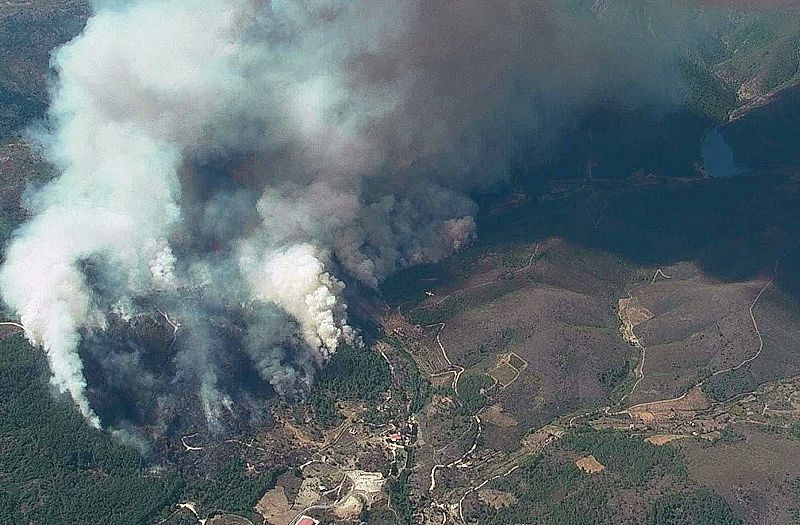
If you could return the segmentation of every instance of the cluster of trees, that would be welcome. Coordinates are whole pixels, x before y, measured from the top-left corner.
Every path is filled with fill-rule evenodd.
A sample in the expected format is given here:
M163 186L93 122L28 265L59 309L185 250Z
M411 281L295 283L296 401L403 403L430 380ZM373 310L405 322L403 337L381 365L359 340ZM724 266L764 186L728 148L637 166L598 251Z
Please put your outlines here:
M29 523L36 524L67 523L74 524L119 523L142 524L149 523L152 516L176 501L184 489L185 481L177 471L148 472L138 452L115 443L108 434L88 427L67 399L54 399L48 391L48 374L42 354L30 347L19 335L0 341L0 444L0 503L0 523Z
M332 427L339 423L343 418L336 408L334 397L328 392L315 389L310 398L310 402L314 415L315 421L322 426L328 428Z
M400 519L402 524L406 525L412 523L414 510L414 506L410 498L410 489L408 479L411 471L404 470L397 479L391 479L387 481L387 489L390 503Z
M386 339L393 347L396 352L396 354L403 363L395 372L400 375L401 389L398 398L402 400L404 404L409 403L411 412L416 412L420 410L429 402L431 395L431 386L427 379L423 376L413 358L403 347L402 343L393 338Z
M372 525L398 525L398 519L394 512L387 506L385 501L377 502L368 508L364 507L358 518L360 523Z
M735 515L727 503L718 495L706 489L702 489L682 494L678 492L659 498L655 501L648 514L647 525L742 525L742 520Z
M484 525L531 523L554 525L573 525L610 523L607 492L593 479L588 478L578 470L573 463L559 460L549 456L537 456L526 462L511 476L503 478L494 484L494 488L509 493L515 497L515 504L497 509L481 504L475 507L468 521Z
M712 445L737 443L745 441L746 437L744 434L736 430L730 425L727 425L720 433L720 437L712 443L714 444Z
M336 352L328 364L319 373L315 381L316 388L323 391L329 392L340 399L371 401L377 399L387 391L391 384L391 378L388 366L381 356L366 348L358 348L347 346Z
M467 415L472 415L476 413L486 405L488 399L481 390L489 388L494 382L485 374L463 374L459 381L459 396L461 403L461 410Z
M274 487L279 473L275 471L271 471L250 475L246 474L246 466L241 458L237 457L227 464L223 470L211 477L189 480L183 492L186 499L196 502L204 513L220 511L245 515L251 514L255 505L264 493Z
M793 423L790 427L789 431L791 436L797 439L800 439L800 423Z
M598 431L588 428L572 433L561 441L561 447L583 454L591 454L610 471L618 475L620 484L627 488L635 488L653 476L665 475L669 474L677 479L685 479L687 475L685 463L673 448L653 445L644 441L639 437L611 430Z
M795 503L797 507L793 512L793 516L796 522L800 523L800 477L794 481L794 495Z
M623 381L627 378L631 368L631 364L628 358L620 357L603 369L598 370L597 375L598 381L602 384L606 391L610 393Z
M588 429L566 436L544 454L528 460L510 476L496 480L490 487L513 495L512 504L496 509L478 502L467 506L468 521L484 525L524 523L538 523L544 525L608 525L621 523L620 506L631 490L647 490L659 496L646 508L630 509L636 514L627 516L625 522L646 523L650 525L737 525L742 523L721 497L705 489L693 490L687 478L684 462L673 448L650 445L639 438L619 432ZM585 454L593 454L607 469L600 474L589 475L580 471L574 463L574 458Z
M735 89L723 81L702 65L688 58L681 60L681 71L684 78L684 86L687 108L699 115L713 121L723 121L738 104L738 99Z
M470 367L476 365L486 358L494 354L505 351L511 344L518 340L520 336L517 331L510 327L506 327L490 334L485 338L479 342L467 354L463 359L463 365Z
M391 387L391 376L387 363L376 353L366 348L358 348L347 346L336 352L326 367L318 372L310 397L310 402L316 421L327 428L335 425L342 419L335 406L337 400L357 400L369 402L376 401Z
M108 432L95 430L86 424L68 399L53 399L48 387L48 371L42 354L28 345L21 336L0 339L0 432L0 524L49 524L94 525L100 523L149 524L167 515L179 500L196 500L202 512L220 511L248 513L262 494L274 485L276 473L248 474L240 458L235 458L219 472L204 478L190 476L171 467L151 469L140 453L113 440Z
M741 393L751 391L758 387L758 384L750 370L748 365L739 369L715 376L704 383L703 389L713 400L722 402L730 399Z

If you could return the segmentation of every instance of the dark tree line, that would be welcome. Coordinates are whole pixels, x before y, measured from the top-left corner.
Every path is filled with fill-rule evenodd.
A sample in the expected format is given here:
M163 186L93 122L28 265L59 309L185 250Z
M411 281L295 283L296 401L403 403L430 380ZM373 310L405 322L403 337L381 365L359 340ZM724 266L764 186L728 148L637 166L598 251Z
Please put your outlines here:
M198 502L201 512L220 511L247 513L264 492L275 484L275 472L248 475L240 458L235 458L219 472L202 479L190 476L170 467L152 469L137 451L113 441L108 432L95 430L85 423L67 398L54 399L49 390L47 365L41 352L32 348L19 335L0 340L0 489L0 524L45 525L67 523L74 525L109 523L147 525L168 514L179 500L188 499Z

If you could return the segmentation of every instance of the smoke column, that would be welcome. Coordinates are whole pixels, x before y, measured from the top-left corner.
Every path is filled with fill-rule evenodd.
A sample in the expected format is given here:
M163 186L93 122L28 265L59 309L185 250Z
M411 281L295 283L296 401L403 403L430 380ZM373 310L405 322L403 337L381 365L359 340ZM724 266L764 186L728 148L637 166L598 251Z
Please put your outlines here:
M611 46L613 39L544 2L337 0L138 0L99 4L81 35L52 55L56 76L47 128L38 138L60 175L27 200L33 218L15 233L0 273L2 298L19 315L31 343L45 348L55 387L70 395L90 425L102 425L90 402L82 352L87 352L122 383L158 391L159 406L166 406L176 384L192 385L211 424L234 406L223 372L225 362L245 356L266 383L284 395L306 388L314 371L343 344L359 344L358 334L348 323L343 283L354 279L373 289L399 268L443 258L474 240L476 206L467 193L505 177L514 150L537 155L587 106L608 99L673 102L674 56L643 41ZM181 324L168 378L142 369L146 350L82 349L107 330L163 308Z

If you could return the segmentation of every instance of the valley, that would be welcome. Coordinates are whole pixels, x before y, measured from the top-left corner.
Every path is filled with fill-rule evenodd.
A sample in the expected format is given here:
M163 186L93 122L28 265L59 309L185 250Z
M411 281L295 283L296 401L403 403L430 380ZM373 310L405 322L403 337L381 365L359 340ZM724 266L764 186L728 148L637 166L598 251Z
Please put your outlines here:
M153 279L182 256L188 284L152 289L126 304L115 286L140 284L136 273L117 272L107 252L76 249L76 259L55 268L76 268L107 315L75 330L77 366L27 342L23 319L4 303L0 326L0 524L115 523L138 525L588 525L791 525L800 519L800 246L800 17L788 12L644 0L552 0L536 6L549 23L577 29L590 45L622 41L608 56L574 48L570 32L537 44L554 55L532 63L558 80L536 80L532 107L495 112L510 123L489 127L503 70L476 95L470 84L438 75L451 67L468 77L482 50L440 49L413 31L407 63L394 56L348 56L345 87L368 78L373 97L399 112L417 99L394 100L383 76L421 66L419 92L442 82L451 92L415 109L417 118L490 104L475 122L455 111L454 128L475 126L474 134L426 140L429 129L410 119L385 131L369 111L336 121L349 133L362 118L376 120L354 137L314 119L338 118L359 105L345 98L321 109L313 105L340 93L326 84L302 84L309 106L277 123L281 135L261 159L250 142L293 97L275 99L265 123L227 115L198 127L232 126L219 145L200 135L174 173L174 208L185 207L184 227L167 240L176 249L146 263ZM83 0L13 1L0 5L0 221L0 241L8 246L29 230L18 228L44 207L39 189L65 170L37 140L54 91L52 49L80 34L92 8ZM88 402L103 421L103 431L88 426L52 372L77 367ZM255 280L238 282L242 252L269 262ZM307 258L282 258L300 241L303 254L316 242L331 245ZM30 268L70 245L67 228ZM425 155L438 146L457 150L441 167ZM327 9L298 12L316 24L336 19ZM269 169L274 160L293 173L283 186ZM373 159L367 143L380 135L388 151ZM251 70L221 86L273 76ZM464 170L451 193L443 181L447 170ZM475 161L498 145L497 167ZM170 81L165 92L142 90L148 101L174 95ZM150 188L152 180L136 180L120 196ZM350 170L359 174L341 188L328 186ZM341 218L364 208L358 229ZM242 243L255 239L259 251L239 252ZM211 104L211 96L191 101L197 111ZM307 166L295 166L309 152L321 155ZM97 182L69 197L82 202ZM567 51L581 57L558 70ZM260 297L243 288L271 284ZM126 114L126 98L107 112ZM616 85L622 72L639 85ZM121 252L130 260L139 253L126 244ZM155 109L158 125L175 124ZM315 41L303 48L332 52ZM141 212L126 227L146 222ZM311 281L294 272L311 268ZM247 46L224 45L225 53Z

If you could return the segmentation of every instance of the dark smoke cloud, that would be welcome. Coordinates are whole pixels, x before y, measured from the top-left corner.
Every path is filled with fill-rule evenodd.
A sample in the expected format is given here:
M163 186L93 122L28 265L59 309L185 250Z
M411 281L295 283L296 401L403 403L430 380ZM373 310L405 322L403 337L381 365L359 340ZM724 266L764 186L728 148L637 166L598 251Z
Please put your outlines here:
M359 334L348 324L343 282L355 279L372 288L401 267L440 259L472 242L475 234L473 191L503 179L516 155L545 155L563 130L575 125L584 110L600 103L657 111L678 103L677 49L637 35L622 40L614 29L596 23L593 12L564 9L548 1L316 0L140 0L100 5L81 35L56 53L52 62L58 73L48 131L40 139L61 175L30 200L34 218L19 230L9 248L0 278L4 300L20 315L30 341L45 348L53 373L53 384L71 396L88 421L99 428L102 419L122 428L130 422L168 424L182 398L196 398L211 428L238 411L249 410L266 389L290 396L307 388L314 373L342 344L360 345ZM138 319L163 320L148 328L136 325Z

